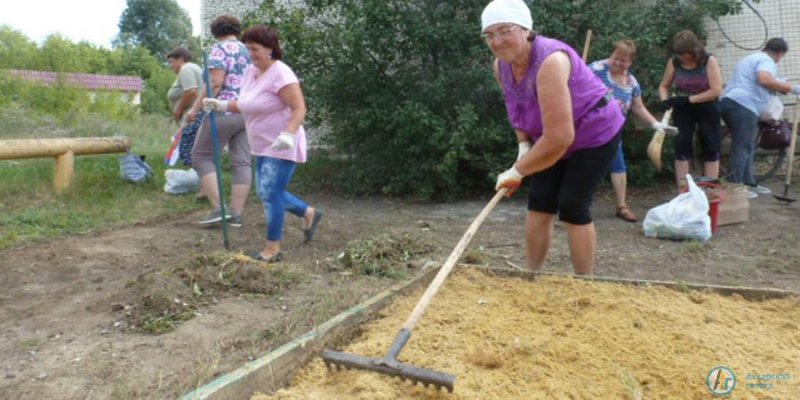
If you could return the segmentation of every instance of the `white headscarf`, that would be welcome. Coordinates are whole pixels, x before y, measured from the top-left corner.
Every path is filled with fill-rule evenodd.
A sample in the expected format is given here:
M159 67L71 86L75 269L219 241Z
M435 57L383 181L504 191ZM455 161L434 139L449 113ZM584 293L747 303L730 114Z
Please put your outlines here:
M483 12L481 17L482 23L482 31L485 31L489 26L500 23L512 23L520 26L528 30L532 30L532 19L530 11L526 4L521 0L492 0L486 7Z

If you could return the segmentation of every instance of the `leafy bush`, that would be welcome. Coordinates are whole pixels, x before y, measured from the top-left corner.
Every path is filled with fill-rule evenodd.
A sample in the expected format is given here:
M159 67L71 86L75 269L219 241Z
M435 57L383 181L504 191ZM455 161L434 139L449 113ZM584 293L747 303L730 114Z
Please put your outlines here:
M176 78L174 72L166 68L159 68L152 70L150 78L145 81L145 88L143 92L141 101L142 105L142 111L146 113L150 113L162 115L171 115L172 109L167 97L167 92L174 82Z
M493 181L492 173L511 162L515 148L513 132L500 116L504 115L499 89L491 73L491 61L475 27L481 11L474 0L459 0L428 7L424 1L365 1L309 2L294 10L282 9L269 24L277 26L285 43L288 60L304 80L310 111L310 124L318 126L324 124L330 131L329 139L340 151L352 155L350 165L342 175L346 186L361 194L380 192L389 195L407 195L423 198L439 197L452 198L463 188L485 187ZM338 15L332 18L306 18L312 16Z
M350 165L341 176L344 186L358 194L379 193L427 198L452 198L464 192L491 188L496 174L509 166L516 152L513 132L507 121L502 96L491 71L492 55L479 36L480 14L487 0L452 0L432 3L424 0L305 0L289 8L271 0L266 0L259 11L245 20L245 24L265 23L278 29L289 62L301 78L309 107L309 125L328 131L327 139L350 158ZM668 55L666 48L669 38L680 29L693 29L703 37L703 19L737 11L738 0L662 0L637 2L629 0L537 0L532 8L535 28L545 35L563 40L580 50L587 29L593 29L598 38L592 48L590 60L606 58L614 42L626 38L636 39L640 55L633 69L645 89L646 100L656 100L656 89ZM643 158L643 152L628 155L634 161ZM650 136L640 135L638 140L647 141Z

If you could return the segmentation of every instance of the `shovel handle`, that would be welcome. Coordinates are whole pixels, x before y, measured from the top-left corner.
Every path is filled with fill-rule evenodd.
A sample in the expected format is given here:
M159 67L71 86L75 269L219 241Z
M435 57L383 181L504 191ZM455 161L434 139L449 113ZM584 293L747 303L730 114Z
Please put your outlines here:
M795 150L797 138L798 128L798 123L800 120L800 97L796 102L794 114L794 119L792 133L790 142L789 153L786 176L786 180L785 183L787 189L790 184L793 167L793 161Z
M418 303L403 327L410 332L425 310L449 274L468 245L475 233L491 211L501 199L505 196L509 189L507 188L501 188L473 221L436 276Z

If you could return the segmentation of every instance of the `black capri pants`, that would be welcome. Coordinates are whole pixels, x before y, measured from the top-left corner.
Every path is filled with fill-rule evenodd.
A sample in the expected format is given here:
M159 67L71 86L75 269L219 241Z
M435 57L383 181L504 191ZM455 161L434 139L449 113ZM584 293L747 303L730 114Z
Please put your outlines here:
M576 225L585 225L592 222L590 210L598 184L609 173L612 162L616 155L621 138L622 128L613 139L606 144L596 147L577 151L568 158L560 160L548 169L541 171L530 176L530 185L528 210L551 214L557 214L560 221Z
M695 127L698 125L703 157L704 161L709 162L718 161L720 157L721 129L721 109L719 101L715 100L709 102L690 104L683 107L675 107L673 113L674 125L680 130L675 140L675 159L683 161L692 159L694 155L693 146Z

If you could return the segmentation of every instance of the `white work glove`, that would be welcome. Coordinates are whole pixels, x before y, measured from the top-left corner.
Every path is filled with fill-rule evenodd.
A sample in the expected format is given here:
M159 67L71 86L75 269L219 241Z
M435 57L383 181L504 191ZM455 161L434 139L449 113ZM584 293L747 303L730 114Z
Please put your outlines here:
M208 98L203 100L203 107L206 112L216 111L220 112L224 112L228 110L228 101L223 101L215 99L210 99Z
M283 131L273 143L270 148L270 149L278 151L286 150L294 148L294 135L290 133Z
M519 142L518 145L518 154L517 161L524 157L526 153L530 150L531 146L530 142Z
M497 183L495 189L499 191L501 188L506 187L510 189L506 195L509 198L513 193L521 184L521 182L524 177L513 165L510 169L500 174L497 179Z
M666 135L671 136L676 136L679 132L677 127L661 123L662 122L656 121L650 126L655 130L658 131L663 131Z
M794 85L792 88L791 93L796 95L799 96L800 96L800 85Z

